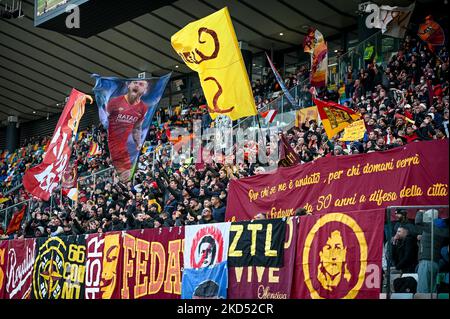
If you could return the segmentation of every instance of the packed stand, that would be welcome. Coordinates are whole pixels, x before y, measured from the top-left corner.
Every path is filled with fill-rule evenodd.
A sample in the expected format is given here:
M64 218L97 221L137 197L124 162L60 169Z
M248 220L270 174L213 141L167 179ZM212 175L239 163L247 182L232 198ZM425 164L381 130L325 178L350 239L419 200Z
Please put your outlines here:
M229 180L266 172L267 167L256 163L224 164L219 159L208 164L197 165L189 157L178 163L173 160L174 143L180 138L171 135L171 128L183 126L192 134L194 120L201 120L203 129L214 125L207 111L205 98L199 94L194 94L189 101L183 99L180 105L170 110L162 110L155 114L162 126L156 124L151 126L138 163L134 181L123 186L112 173L80 182L78 203L74 203L58 194L52 195L52 204L32 199L28 215L20 232L9 236L3 234L2 238L33 237L80 234L146 228L155 228L219 222L224 222ZM285 132L287 138L304 163L326 156L336 156L381 151L416 141L448 138L448 53L444 47L437 55L430 52L425 45L413 37L406 37L402 48L388 63L386 69L369 60L366 68L358 71L350 69L343 85L347 105L362 114L368 132L362 140L349 143L339 142L339 136L329 140L322 126L314 120L310 120ZM89 175L111 166L108 152L106 132L99 126L94 126L82 135L74 145L74 156L78 161L78 176ZM261 107L270 102L279 86L272 77L262 82L257 81L252 85L257 104ZM28 155L15 165L17 169L14 176L20 180L26 167L40 162L43 153L36 154L32 142L23 147ZM304 82L309 76L307 68L303 66L284 80L289 88ZM325 90L319 93L319 98L337 101L343 97L334 92ZM302 105L312 105L309 86L302 86ZM3 160L1 182L5 182L12 166L10 162ZM88 155L93 140L97 142L102 153L93 157ZM6 205L28 198L22 190ZM238 151L249 153L252 145L249 140L246 149ZM42 148L46 140L39 141L38 148Z

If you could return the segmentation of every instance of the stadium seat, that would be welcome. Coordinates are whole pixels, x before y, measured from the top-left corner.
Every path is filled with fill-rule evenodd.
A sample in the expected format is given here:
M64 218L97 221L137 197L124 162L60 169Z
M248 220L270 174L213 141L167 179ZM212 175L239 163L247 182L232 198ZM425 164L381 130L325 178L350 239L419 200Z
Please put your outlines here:
M412 299L414 298L414 294L412 293L392 293L390 297L390 299Z
M437 295L436 293L430 294L432 293L418 293L414 294L414 299L437 299Z

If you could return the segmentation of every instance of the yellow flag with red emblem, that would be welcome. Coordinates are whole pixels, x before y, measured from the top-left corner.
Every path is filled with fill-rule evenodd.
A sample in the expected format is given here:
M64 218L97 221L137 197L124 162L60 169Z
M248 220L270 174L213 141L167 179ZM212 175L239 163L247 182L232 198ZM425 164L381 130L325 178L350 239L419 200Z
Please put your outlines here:
M190 23L171 37L172 46L189 68L198 72L201 85L208 103L208 109L213 120L219 115L227 115L233 120L258 114L248 76L227 7L226 7L204 18Z
M313 98L313 101L316 106L324 128L329 139L333 138L337 134L343 130L352 123L360 119L361 115L349 108L331 101L323 101Z

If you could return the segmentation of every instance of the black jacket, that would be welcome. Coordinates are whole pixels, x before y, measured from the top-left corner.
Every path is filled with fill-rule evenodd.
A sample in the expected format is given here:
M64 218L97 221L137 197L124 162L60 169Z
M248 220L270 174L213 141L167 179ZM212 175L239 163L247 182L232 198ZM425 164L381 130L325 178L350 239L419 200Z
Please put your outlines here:
M408 237L398 241L397 244L392 246L393 252L392 250L393 261L395 266L397 270L401 270L404 273L408 273L415 272L415 269L418 262L418 247L416 238L410 235L406 236Z

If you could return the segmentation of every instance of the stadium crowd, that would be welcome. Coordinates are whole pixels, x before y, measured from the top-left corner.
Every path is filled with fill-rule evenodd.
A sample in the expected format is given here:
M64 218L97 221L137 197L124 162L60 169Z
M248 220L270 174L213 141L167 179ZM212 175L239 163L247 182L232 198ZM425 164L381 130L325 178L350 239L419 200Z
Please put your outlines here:
M256 163L227 164L217 161L199 166L188 159L181 163L175 163L170 156L175 140L170 133L172 127L183 126L192 132L192 120L201 119L203 128L209 127L213 123L206 110L204 97L194 95L189 103L184 99L182 107L169 114L163 109L158 116L162 125L152 125L138 163L134 183L120 184L113 173L101 175L94 180L90 177L79 184L78 202L74 203L56 192L48 203L28 196L21 187L10 193L7 200L0 204L0 209L30 199L29 213L24 220L21 230L13 234L4 235L5 230L0 230L0 239L80 234L146 228L154 228L220 222L224 221L229 180L265 172L266 168ZM334 91L326 90L319 92L319 99L341 101L361 114L365 122L367 133L363 139L351 143L339 142L339 136L329 140L320 122L309 120L285 132L288 141L304 163L325 156L336 156L381 151L417 141L448 138L449 109L448 82L449 55L445 47L435 54L414 37L407 36L403 42L402 47L384 67L373 59L367 63L367 67L358 71L349 68L342 85L345 96ZM106 131L100 126L92 126L87 130L79 133L73 145L73 160L77 160L79 177L91 175L111 166L108 148ZM39 163L50 137L38 137L29 141L13 153L2 152L0 166L0 187L3 193L19 184L26 169ZM266 80L251 83L258 108L268 105L280 88L273 76ZM285 82L289 89L305 81L309 75L307 67L302 66L293 74L286 75ZM304 85L301 105L312 103L309 88ZM93 141L102 151L95 155L89 155ZM264 218L264 214L256 212L255 218Z

